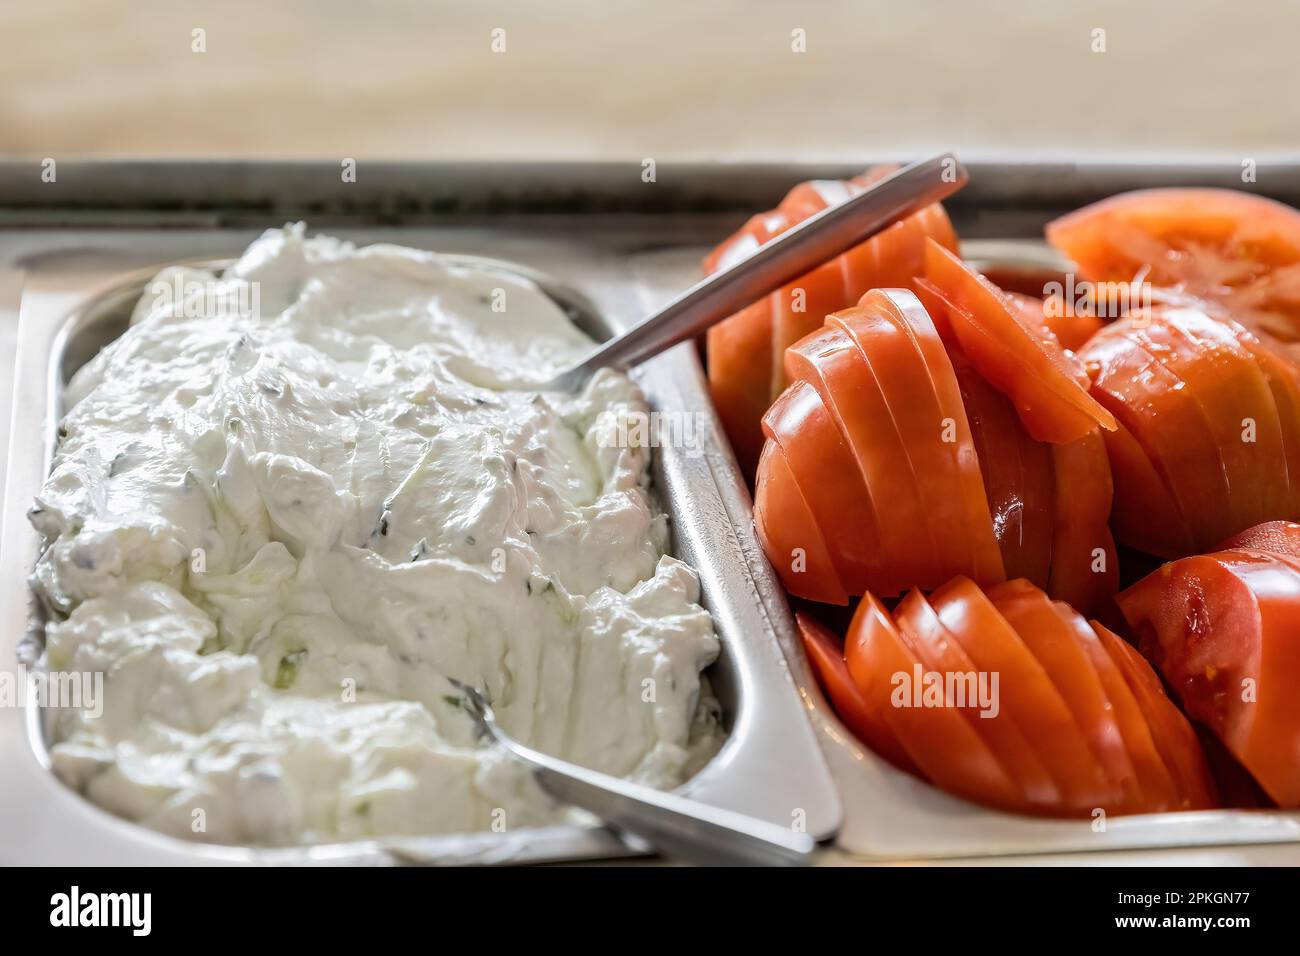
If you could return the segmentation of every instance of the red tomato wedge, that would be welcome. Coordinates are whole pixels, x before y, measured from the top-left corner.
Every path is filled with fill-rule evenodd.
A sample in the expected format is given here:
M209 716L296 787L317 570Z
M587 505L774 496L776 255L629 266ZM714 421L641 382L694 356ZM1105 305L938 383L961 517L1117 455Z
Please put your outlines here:
M939 564L929 533L918 487L906 463L906 452L894 426L888 404L870 364L844 329L832 325L802 340L788 351L785 359L792 379L814 385L851 449L876 513L881 559L882 578L872 590L884 594L895 594L910 586L935 586L953 572Z
M1165 693L1159 679L1145 659L1124 640L1094 620L1090 625L1125 680L1144 716L1158 754L1176 786L1179 804L1169 809L1180 810L1206 809L1219 805L1216 789L1205 755L1194 729Z
M903 290L875 290L865 295L857 308L829 316L827 322L843 328L860 348L880 385L917 488L944 579L955 573L965 572L981 583L994 583L1005 578L969 426L953 368L931 320L913 293Z
M848 603L848 597L829 556L824 539L780 447L773 442L767 442L758 465L760 478L754 501L754 523L763 549L790 594L826 603L843 605Z
M805 496L814 519L821 530L832 561L847 592L859 595L881 580L881 549L876 531L877 517L852 451L832 415L811 383L795 382L777 400L763 418L764 433L781 447L793 474Z
M1009 304L1005 294L937 243L928 240L925 255L925 278L942 290L959 308L948 313L955 336L973 366L992 384L1012 400L1029 433L1039 441L1064 442L1080 438L1099 424L1109 430L1115 428L1114 418L1087 393L1087 377L1082 366Z
M1112 788L1106 801L1094 805L1119 812L1142 806L1141 790L1110 700L1095 669L1071 628L1064 623L1047 595L1025 580L1005 582L989 590L988 598L1020 637L1047 673L1065 700L1092 753L1103 769Z
M1028 324L1040 327L1063 348L1073 352L1082 347L1104 324L1100 318L1090 312L1078 310L1060 295L1042 299L1016 292L1004 292L1010 302L1020 313Z
M826 314L849 306L871 288L905 284L922 269L925 239L932 238L947 248L956 249L958 240L941 205L935 204L887 228L831 262L712 327L706 337L708 376L718 413L744 473L752 476L762 445L759 422L765 409L787 384L781 355L795 341L819 327ZM878 167L850 181L817 181L796 185L775 210L751 217L744 227L713 250L703 264L708 274L749 256L764 243L821 210L861 193L868 185L893 171L892 167Z
M900 769L913 773L919 772L899 743L878 709L873 707L854 682L845 663L843 642L826 627L806 612L799 611L795 616L805 649L818 682L846 727L875 752Z
M1095 609L1114 596L1118 588L1119 566L1114 540L1108 523L1113 501L1111 467L1101 429L1094 429L1091 433L1073 442L1051 446L1054 485L1050 582L1046 590L1053 597L1081 610Z
M953 351L953 364L983 478L988 506L1007 578L1024 577L1046 587L1052 558L1054 508L1051 446L1031 440L1009 400L985 381L957 350Z
M1104 775L1066 701L1051 676L1018 633L984 593L968 579L958 577L934 593L929 601L946 630L951 633L980 672L999 675L1000 715L1013 720L1032 745L1063 795L1059 812L1069 815L1086 815L1098 807L1114 809L1120 805L1119 791Z
M926 779L950 793L984 804L1012 810L1024 804L1020 789L967 720L957 710L946 706L926 706L924 693L925 669L878 600L870 594L864 596L852 621L845 643L846 662L850 673L870 705L882 712L899 742Z
M954 700L948 703L956 706L1019 786L1025 810L1029 812L1051 812L1061 805L1060 790L1018 725L1000 710L1000 701L992 701L986 692L984 701L980 699L978 670L957 641L944 626L933 609L919 591L912 591L900 601L893 615L900 633L920 660L927 671L953 677Z
M1146 715L1139 705L1121 670L1095 632L1084 618L1063 602L1053 601L1052 606L1059 620L1071 633L1099 678L1104 695L1111 707L1132 766L1136 774L1137 798L1131 809L1135 812L1156 812L1182 809L1183 802L1180 791L1158 751Z
M1219 550L1228 550L1241 549L1272 554L1282 557L1300 559L1300 524L1289 521L1274 521L1258 525L1237 534L1220 545Z
M1086 207L1053 222L1046 228L1049 241L1077 263L1082 274L1091 281L1129 281L1145 269L1148 281L1222 303L1233 317L1296 359L1300 359L1300 221L1300 212L1277 202L1236 191L1209 189L1156 189L1123 194Z
M1182 702L1187 715L1209 727L1280 807L1300 807L1300 695L1294 691L1300 681L1300 561L1252 551L1226 551L1187 558L1167 564L1120 595L1120 608L1139 639L1141 650L1150 658Z

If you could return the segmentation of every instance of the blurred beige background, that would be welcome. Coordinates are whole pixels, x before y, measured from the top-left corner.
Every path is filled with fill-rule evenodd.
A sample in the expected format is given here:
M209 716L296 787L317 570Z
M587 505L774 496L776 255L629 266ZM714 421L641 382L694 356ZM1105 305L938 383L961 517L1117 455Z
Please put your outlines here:
M784 0L437 2L408 0L6 0L0 6L0 153L39 157L96 154L120 156L455 158L784 158L836 160L955 147L966 157L1280 157L1300 155L1299 3L1288 0L1191 0L1160 2L1046 0L795 2ZM493 29L505 29L505 53L491 51ZM206 53L191 52L194 29L205 30ZM806 31L806 53L791 51L795 29ZM1105 53L1092 52L1095 29L1105 30Z

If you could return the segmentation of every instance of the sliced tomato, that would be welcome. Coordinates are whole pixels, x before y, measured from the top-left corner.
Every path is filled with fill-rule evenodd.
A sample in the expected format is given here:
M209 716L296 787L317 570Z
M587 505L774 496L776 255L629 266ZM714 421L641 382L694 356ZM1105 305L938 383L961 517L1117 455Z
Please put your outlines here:
M1286 359L1266 346L1239 324L1229 322L1229 326L1233 329L1239 340L1252 355L1268 383L1278 415L1286 461L1287 483L1291 492L1289 510L1291 516L1300 518L1300 365Z
M1142 806L1141 791L1133 764L1115 716L1115 710L1105 691L1101 680L1070 627L1066 626L1047 595L1027 581L1017 580L998 585L988 591L988 598L1018 635L1047 673L1067 704L1091 751L1114 788L1108 801L1095 806L1120 811Z
M1164 676L1190 717L1209 726L1280 807L1300 807L1300 695L1295 692L1300 676L1300 562L1255 551L1228 551L1186 558L1167 564L1118 596L1120 608L1139 640L1139 647Z
M1161 308L1138 329L1143 341L1187 386L1209 424L1229 490L1229 514L1235 528L1248 527L1262 520L1290 515L1292 499L1278 411L1269 382L1253 355L1244 347L1230 328L1216 321L1198 307Z
M708 378L720 418L745 475L753 475L763 441L759 424L762 414L788 382L784 374L783 353L788 346L820 326L825 315L853 304L865 291L878 286L904 284L922 269L925 238L932 237L947 248L956 249L957 241L948 217L937 203L889 227L829 263L712 327L706 335ZM703 264L708 274L748 257L764 243L828 206L844 201L893 171L893 167L878 167L850 181L815 181L797 185L774 210L751 217L743 227L712 251Z
M1051 446L1034 441L1025 430L1009 400L990 385L970 365L958 349L953 351L953 366L971 431L994 530L1008 578L1024 577L1046 587L1051 563L1053 528L1053 492Z
M754 475L764 438L758 425L771 400L772 354L772 313L770 299L763 299L709 329L707 333L708 373L710 388L719 419L729 439L742 473L747 476Z
M971 580L958 577L934 593L929 602L946 629L956 639L978 671L997 676L1001 711L1015 721L1051 774L1062 795L1061 813L1086 815L1096 808L1115 808L1121 803L1119 791L1105 776L1058 686L1018 633L984 593Z
M869 594L864 596L852 621L845 643L846 662L850 673L870 705L880 710L907 754L930 782L957 796L999 808L1015 809L1024 803L1018 786L981 738L957 710L946 706L926 706L924 694L925 670L877 599Z
M861 692L849 673L845 660L843 641L807 612L799 611L795 616L804 646L819 684L829 699L836 713L850 731L875 752L900 769L915 774L919 772L901 746L881 714Z
M1279 556L1300 559L1300 523L1288 521L1272 521L1255 526L1233 536L1219 546L1218 550L1227 550L1242 549L1273 554Z
M877 520L864 480L846 440L815 387L802 381L793 383L770 408L763 420L764 433L781 447L797 483L803 489L812 515L822 532L831 559L847 592L856 595L884 582L880 573L881 550L876 527Z
M1076 352L1103 326L1102 320L1090 311L1078 309L1059 294L1045 299L1009 291L1004 293L1028 324L1037 326L1042 329L1064 349Z
M935 587L952 571L939 563L929 532L918 487L907 465L906 453L893 422L882 388L861 350L841 327L831 325L799 342L785 354L791 379L814 385L850 447L873 504L881 552L881 579L874 590L884 595L896 594L911 586Z
M971 435L953 369L932 322L914 295L904 290L876 290L865 295L857 308L829 316L827 321L844 329L858 345L879 383L919 494L930 539L934 544L942 581L956 573L966 573L982 583L993 583L1005 578Z
M824 539L779 445L768 441L760 459L754 506L755 527L766 555L790 594L826 603L843 605L848 603L848 596L829 555Z
M1113 503L1113 488L1110 463L1101 430L1096 430L1073 442L1051 446L1054 487L1050 583L1046 589L1051 596L1081 610L1094 610L1113 597L1118 589L1119 569L1115 543L1108 523Z
M1191 528L1173 498L1168 486L1143 447L1121 421L1116 431L1102 433L1108 456L1114 488L1110 526L1116 537L1129 546L1149 554L1169 558L1187 554L1194 550Z
M1087 393L1087 377L1082 366L1010 305L1004 293L932 240L926 246L925 278L940 288L961 308L950 311L948 318L966 356L987 381L1012 399L1030 435L1040 441L1063 442L1080 438L1098 424L1107 429L1115 428L1114 418Z
M1117 664L1098 636L1083 617L1063 602L1053 601L1052 606L1058 618L1073 636L1075 643L1083 652L1099 679L1106 699L1109 703L1136 776L1137 800L1131 807L1132 812L1148 813L1182 809L1183 802L1179 786L1175 782L1158 751L1147 718Z
M1159 757L1171 776L1177 790L1178 804L1170 809L1183 810L1209 809L1218 803L1215 785L1203 750L1192 726L1169 698L1151 667L1128 643L1094 620L1090 625L1126 682L1144 716Z
M1296 359L1300 359L1300 220L1300 212L1271 200L1235 191L1212 189L1159 189L1127 193L1090 205L1051 223L1047 228L1048 241L1077 263L1082 273L1091 281L1128 281L1145 270L1148 281L1223 303L1233 317Z
M1093 379L1093 392L1114 414L1136 440L1168 490L1190 532L1194 547L1202 547L1233 531L1228 512L1229 490L1216 442L1204 412L1179 377L1165 366L1147 347L1131 319L1113 323L1094 337L1081 354ZM1117 494L1125 489L1117 484Z
M894 619L900 633L926 669L951 681L955 699L947 703L957 707L1019 786L1026 812L1051 812L1059 810L1062 802L1060 790L1017 723L1001 709L1000 702L980 699L978 670L957 641L944 626L921 592L913 591L901 600L894 612Z

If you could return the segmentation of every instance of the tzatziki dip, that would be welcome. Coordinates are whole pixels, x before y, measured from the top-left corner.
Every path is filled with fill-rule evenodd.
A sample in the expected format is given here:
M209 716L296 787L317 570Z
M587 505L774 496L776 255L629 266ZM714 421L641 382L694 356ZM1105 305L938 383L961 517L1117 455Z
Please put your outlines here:
M588 767L665 788L679 784L715 752L721 739L715 703L701 674L720 649L693 570L669 555L667 519L650 492L647 447L628 447L628 417L648 414L644 397L626 374L603 370L577 395L531 388L593 347L553 300L524 278L389 244L361 248L294 226L265 233L222 275L176 266L148 286L125 333L74 375L53 468L30 517L47 542L33 581L55 618L46 626L45 661L49 671L103 674L102 702L54 711L51 762L60 779L113 813L175 836L231 844L278 845L393 835L517 829L571 818L499 751L481 746L450 677L484 690L505 730L527 745Z

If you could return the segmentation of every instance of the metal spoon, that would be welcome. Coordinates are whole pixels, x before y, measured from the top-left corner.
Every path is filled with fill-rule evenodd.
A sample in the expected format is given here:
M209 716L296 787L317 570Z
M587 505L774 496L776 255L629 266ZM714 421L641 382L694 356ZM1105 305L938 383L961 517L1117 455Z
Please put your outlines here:
M816 843L805 833L594 771L554 758L521 745L501 730L488 703L476 689L449 678L464 697L466 708L476 722L480 737L489 738L531 769L541 787L558 800L591 812L612 828L640 838L665 855L705 865L807 865Z
M830 260L899 220L959 190L968 180L967 172L954 155L946 153L908 166L870 186L863 193L815 215L760 247L753 255L701 281L652 316L604 344L576 366L561 372L541 388L576 392L599 367L631 367L676 344L699 335L715 323Z

